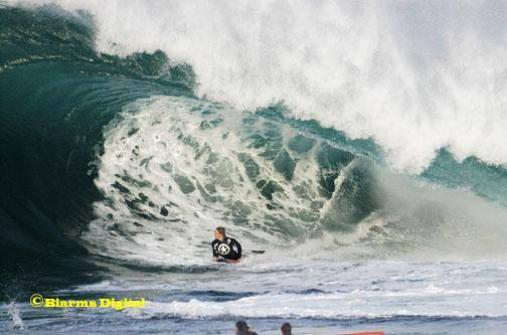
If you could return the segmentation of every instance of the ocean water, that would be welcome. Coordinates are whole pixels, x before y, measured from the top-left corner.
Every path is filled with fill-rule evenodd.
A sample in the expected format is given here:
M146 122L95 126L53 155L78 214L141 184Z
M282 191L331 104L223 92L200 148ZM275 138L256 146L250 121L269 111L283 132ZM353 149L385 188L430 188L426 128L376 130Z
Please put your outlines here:
M382 329L387 334L504 334L507 330L507 171L505 92L507 87L503 17L507 9L502 2L289 2L277 1L245 2L107 1L8 1L0 4L0 256L0 333L186 333L233 334L235 320L244 319L260 334L278 334L281 323L291 321L295 334L331 334ZM32 293L64 299L146 298L146 307L138 309L35 308L28 303ZM239 266L211 262L210 245L214 228L221 225L242 243L246 256ZM261 256L251 250L266 250Z
M108 271L108 279L97 283L52 292L47 295L70 299L96 299L100 297L144 297L149 300L145 308L116 311L108 309L39 309L31 307L27 302L15 302L14 306L3 304L2 310L15 310L22 320L11 315L0 323L4 332L21 327L17 332L34 334L66 332L93 334L109 333L200 334L233 334L235 320L244 319L258 332L264 334L278 334L281 323L289 321L297 334L335 334L355 331L382 330L389 334L503 334L507 326L505 314L507 269L505 263L489 262L459 262L422 263L390 261L340 262L320 261L306 262L251 258L239 266L213 265L175 268L137 269L118 268Z

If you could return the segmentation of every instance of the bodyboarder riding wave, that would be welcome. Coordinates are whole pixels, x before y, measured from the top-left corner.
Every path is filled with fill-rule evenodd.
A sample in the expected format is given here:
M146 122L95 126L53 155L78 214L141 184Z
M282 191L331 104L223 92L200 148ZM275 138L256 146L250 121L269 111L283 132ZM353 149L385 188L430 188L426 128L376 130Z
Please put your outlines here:
M211 244L212 248L213 256L213 260L219 262L235 263L239 263L242 256L242 248L240 244L236 239L226 236L226 232L224 227L217 227L214 232L214 239Z

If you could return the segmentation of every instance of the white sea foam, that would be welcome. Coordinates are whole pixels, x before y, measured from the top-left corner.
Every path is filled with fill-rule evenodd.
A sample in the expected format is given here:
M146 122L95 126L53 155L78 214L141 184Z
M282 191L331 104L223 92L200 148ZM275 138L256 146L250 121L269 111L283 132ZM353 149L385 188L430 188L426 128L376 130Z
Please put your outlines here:
M395 316L458 317L473 317L477 316L498 317L505 317L505 312L497 307L496 303L504 294L493 290L478 288L453 289L437 287L431 284L426 287L414 288L409 286L418 286L411 284L398 284L392 291L381 289L374 285L367 289L357 289L347 292L298 294L286 293L277 293L261 294L228 301L209 301L193 299L183 301L159 302L150 302L144 310L126 311L131 317L146 318L157 316L174 316L186 318L209 318L232 317L265 318L388 318ZM378 273L372 273L371 276L376 277Z
M97 48L103 52L125 54L136 51L163 50L172 60L190 63L198 74L199 94L235 104L239 108L253 108L282 100L290 107L293 116L316 119L323 124L345 131L350 137L371 137L383 147L390 166L410 172L419 172L427 166L440 148L448 148L459 160L474 155L487 162L499 164L507 163L507 111L507 50L505 43L507 27L502 21L507 14L507 4L501 1L386 2L378 3L351 1L199 1L118 1L26 0L25 4L57 3L69 10L84 9L93 14L97 27Z
M219 319L232 317L267 318L347 318L392 318L398 316L419 316L445 318L456 318L480 316L495 317L505 317L506 275L503 262L416 263L385 261L351 262L331 262L327 261L307 262L300 259L291 259L269 264L252 263L245 267L235 267L199 274L158 273L147 280L144 273L133 272L126 278L116 277L99 285L98 290L129 291L134 287L138 290L153 290L157 292L156 297L148 299L147 307L140 310L125 310L129 317L144 319L170 317ZM76 289L82 294L96 291L97 287L86 285ZM182 295L191 287L194 294Z
M23 320L21 316L20 308L19 304L15 301L11 301L7 307L7 314L10 319L11 319L9 327L11 331L20 331L24 330L24 324Z
M120 119L105 130L104 152L100 158L99 174L94 183L106 198L94 204L96 220L91 221L83 235L93 252L145 266L171 266L175 264L208 264L211 233L216 226L223 225L231 229L232 234L241 240L245 250L268 248L268 253L256 261L271 263L273 257L287 261L293 258L318 260L323 259L343 260L352 259L505 259L506 210L473 195L422 183L418 185L410 178L393 174L380 168L371 168L356 187L365 188L369 179L375 180L368 192L378 194L383 203L363 219L351 225L341 221L340 192L335 191L329 199L319 194L319 165L317 157L323 141L317 139L308 153L298 153L288 148L287 144L298 132L286 124L279 124L248 113L240 113L226 105L187 98L159 96L140 100L125 107ZM287 180L282 173L274 168L273 160L266 158L267 147L255 148L251 139L269 130L280 143L277 152L288 150L297 164L291 179ZM336 190L356 181L350 173L367 159L356 157L335 181ZM269 199L262 195L258 182L273 181L280 189ZM256 176L251 180L240 154L250 157L250 166L256 166ZM347 206L361 206L362 197L352 197Z

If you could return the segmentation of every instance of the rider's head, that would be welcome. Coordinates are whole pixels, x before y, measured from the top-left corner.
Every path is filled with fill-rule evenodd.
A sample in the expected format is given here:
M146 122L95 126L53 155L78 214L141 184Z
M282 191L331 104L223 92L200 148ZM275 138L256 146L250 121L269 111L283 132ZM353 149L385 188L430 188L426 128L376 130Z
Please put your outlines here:
M224 227L217 227L214 232L214 238L221 241L225 239L226 238L226 234L225 229Z

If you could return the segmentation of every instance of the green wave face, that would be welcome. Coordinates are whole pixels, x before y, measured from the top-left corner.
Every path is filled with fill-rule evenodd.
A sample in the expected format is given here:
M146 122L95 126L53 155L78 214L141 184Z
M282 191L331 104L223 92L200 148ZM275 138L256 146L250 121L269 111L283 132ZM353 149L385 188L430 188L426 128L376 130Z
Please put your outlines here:
M92 182L97 174L92 164L101 148L103 127L112 120L126 103L155 94L190 95L193 75L191 69L183 65L171 67L163 53L137 54L124 58L98 54L93 49L94 33L87 15L74 16L53 7L47 7L31 10L3 6L0 10L0 117L1 166L0 215L2 223L1 246L5 273L17 272L21 268L28 272L49 268L80 268L79 261L62 263L61 256L87 253L74 239L92 218L91 202L102 197Z

